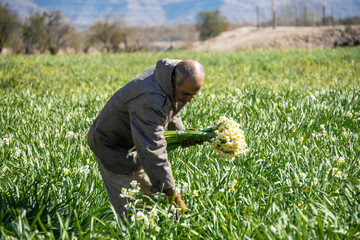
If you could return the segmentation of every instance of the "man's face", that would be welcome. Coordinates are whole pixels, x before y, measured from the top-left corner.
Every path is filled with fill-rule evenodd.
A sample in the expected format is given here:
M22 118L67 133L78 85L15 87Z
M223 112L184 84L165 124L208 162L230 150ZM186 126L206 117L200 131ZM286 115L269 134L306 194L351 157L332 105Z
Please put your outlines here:
M192 80L185 79L179 86L175 86L174 89L174 95L175 101L181 103L186 104L187 102L191 102L192 100L199 91L201 88L203 83L203 79L199 79L196 82Z

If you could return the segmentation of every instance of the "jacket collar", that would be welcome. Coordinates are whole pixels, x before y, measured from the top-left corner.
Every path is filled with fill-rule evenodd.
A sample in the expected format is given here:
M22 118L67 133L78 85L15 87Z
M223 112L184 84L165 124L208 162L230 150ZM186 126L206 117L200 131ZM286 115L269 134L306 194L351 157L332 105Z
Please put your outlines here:
M176 108L178 104L176 102L174 96L174 89L172 83L171 76L173 71L176 66L181 60L176 60L165 58L166 59L159 60L156 65L155 72L155 77L156 81L160 86L163 91L169 96L173 106Z

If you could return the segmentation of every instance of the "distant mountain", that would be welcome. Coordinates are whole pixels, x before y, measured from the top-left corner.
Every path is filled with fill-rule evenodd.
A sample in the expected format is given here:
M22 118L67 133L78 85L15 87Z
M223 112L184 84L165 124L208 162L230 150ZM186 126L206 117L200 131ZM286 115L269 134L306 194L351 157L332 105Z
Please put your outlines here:
M3 3L8 3L10 7L22 17L24 17L31 11L46 11L61 10L66 17L75 25L81 27L86 27L92 24L97 20L110 13L124 18L130 24L154 25L165 24L173 24L183 22L195 22L197 14L202 11L220 9L221 13L226 16L230 21L240 23L248 22L255 23L256 19L256 6L260 6L260 15L262 22L271 19L271 4L272 0L0 0ZM333 9L335 19L342 17L360 16L360 0L325 0L327 8L327 15L330 15ZM309 12L315 12L316 18L321 19L321 11L324 0L276 0L277 9L280 15L283 8L291 3L296 3L299 9L305 6Z

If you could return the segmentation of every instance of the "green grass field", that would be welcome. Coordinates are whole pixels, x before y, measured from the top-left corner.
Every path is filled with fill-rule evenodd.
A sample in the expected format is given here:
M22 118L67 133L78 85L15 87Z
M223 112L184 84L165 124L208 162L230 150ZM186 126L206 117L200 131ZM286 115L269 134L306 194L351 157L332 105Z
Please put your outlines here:
M271 51L250 51L230 53L171 52L167 53L137 53L112 55L82 56L0 56L0 239L153 239L360 239L360 67L360 47L331 49ZM192 123L188 106L181 112L185 126L202 129L215 124L221 116L233 117L245 132L249 153L229 162L222 159L211 150L209 144L170 152L169 157L176 182L189 209L188 213L176 219L170 215L165 196L161 194L151 197L152 204L141 202L130 210L135 217L125 224L118 218L110 206L95 160L86 142L87 131L101 109L115 91L158 60L165 57L198 60L204 65L206 74L205 86L192 103ZM146 225L135 216L140 211L148 213L150 205L158 210L156 216L150 216L154 223Z

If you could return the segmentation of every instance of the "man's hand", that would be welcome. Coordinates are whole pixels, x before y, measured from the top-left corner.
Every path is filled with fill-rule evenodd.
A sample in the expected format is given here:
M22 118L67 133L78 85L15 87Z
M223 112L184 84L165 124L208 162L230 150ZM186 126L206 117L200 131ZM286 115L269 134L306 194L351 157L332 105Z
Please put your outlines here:
M181 143L181 147L184 148L186 148L192 146L199 145L203 144L203 141L196 141L192 139L188 139L190 140L186 140Z
M181 208L181 213L185 213L187 210L186 204L184 202L181 198L180 194L175 195L177 196L167 196L168 200L168 202L169 204L173 202L177 207Z
M174 190L174 188L169 189L163 191L167 196L168 202L169 204L173 203L176 206L180 208L181 208L181 212L183 213L187 211L187 209L186 205L182 199L181 200L181 195Z
M186 140L181 143L181 147L184 148L186 148L192 146L199 145L203 144L203 141L196 141L192 139L188 139L190 140ZM195 131L198 129L192 128L186 130Z

